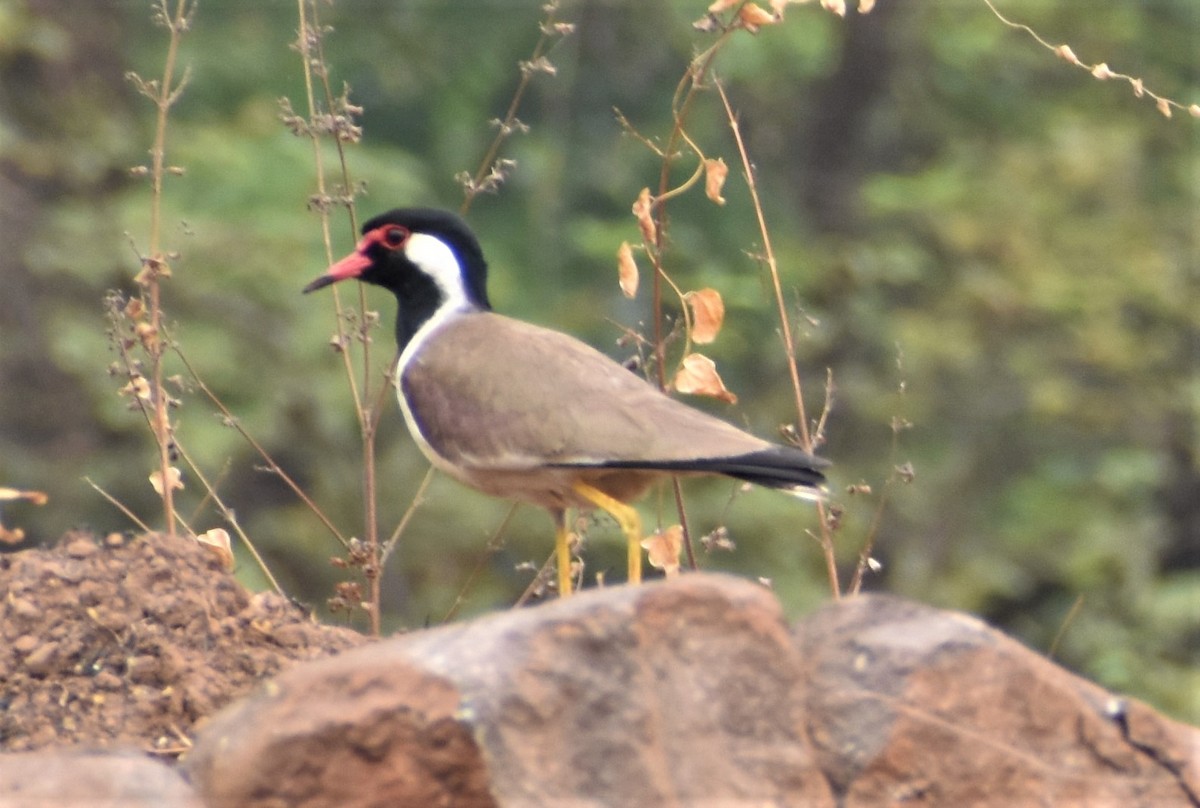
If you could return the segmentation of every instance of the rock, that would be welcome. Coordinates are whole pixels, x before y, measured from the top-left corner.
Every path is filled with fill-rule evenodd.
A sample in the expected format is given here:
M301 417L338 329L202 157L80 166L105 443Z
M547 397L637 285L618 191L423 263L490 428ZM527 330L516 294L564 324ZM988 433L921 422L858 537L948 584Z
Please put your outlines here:
M179 774L164 764L136 753L97 753L74 751L0 754L0 804L6 808L93 808L104 805L125 808L202 808L202 804Z
M154 535L101 543L73 534L55 547L0 555L0 751L80 745L183 751L182 735L200 731L185 764L210 808L241 806L443 805L466 806L614 805L993 806L1200 806L1200 733L1078 678L972 618L884 596L863 596L828 605L789 630L772 595L756 585L726 577L690 574L672 582L590 591L576 598L401 637L318 662L302 662L210 720L206 716L286 666L365 642L353 632L323 627L275 593L249 594L193 543ZM0 807L40 808L51 805L199 805L198 798L171 768L142 755L62 752L0 755Z
M1163 718L1139 702L1121 699L1074 675L977 620L887 596L863 596L828 605L798 624L796 637L805 671L807 719L823 767L842 806L917 805L962 806L1200 806L1200 731Z
M773 597L757 585L721 576L689 575L672 582L595 591L533 609L518 610L371 645L326 660L294 666L257 695L220 713L203 730L184 764L207 804L220 806L451 805L778 805L833 806L832 794L807 734L802 662Z

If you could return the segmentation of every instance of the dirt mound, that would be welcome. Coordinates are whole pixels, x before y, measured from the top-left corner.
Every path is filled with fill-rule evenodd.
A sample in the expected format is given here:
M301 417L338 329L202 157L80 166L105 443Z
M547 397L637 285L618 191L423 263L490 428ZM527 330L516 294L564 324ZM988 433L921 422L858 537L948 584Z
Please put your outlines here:
M0 751L17 751L64 745L130 746L164 755L183 750L195 724L296 660L316 659L365 642L366 638L348 629L318 625L298 607L275 593L250 594L193 540L150 534L130 539L114 533L101 540L86 533L70 533L54 547L0 555Z

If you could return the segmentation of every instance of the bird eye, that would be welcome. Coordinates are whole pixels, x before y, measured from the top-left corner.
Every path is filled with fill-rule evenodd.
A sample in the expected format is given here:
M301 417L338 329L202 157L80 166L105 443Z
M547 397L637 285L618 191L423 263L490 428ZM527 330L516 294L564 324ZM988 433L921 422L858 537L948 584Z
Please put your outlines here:
M403 245L409 235L408 231L403 228L397 227L391 227L384 232L382 241L385 246L392 249L398 248Z

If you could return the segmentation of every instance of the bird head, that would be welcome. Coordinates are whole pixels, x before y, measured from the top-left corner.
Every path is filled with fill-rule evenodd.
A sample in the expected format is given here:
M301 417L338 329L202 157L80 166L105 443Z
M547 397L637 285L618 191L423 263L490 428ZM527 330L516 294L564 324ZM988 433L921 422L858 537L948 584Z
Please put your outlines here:
M331 266L302 290L307 293L349 278L384 287L396 295L402 309L426 318L445 307L490 309L486 288L486 263L477 239L463 220L451 212L435 209L412 208L392 210L371 219L362 227L362 237L353 252Z

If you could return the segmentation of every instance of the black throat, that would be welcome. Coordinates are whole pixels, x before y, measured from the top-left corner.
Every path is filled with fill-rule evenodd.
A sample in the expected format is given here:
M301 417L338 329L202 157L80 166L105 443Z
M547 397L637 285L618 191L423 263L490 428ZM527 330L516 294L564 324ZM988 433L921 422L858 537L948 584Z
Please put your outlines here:
M436 314L439 309L447 302L433 278L415 269L404 274L402 282L392 289L398 304L395 328L395 334L399 352L403 351L421 327Z

